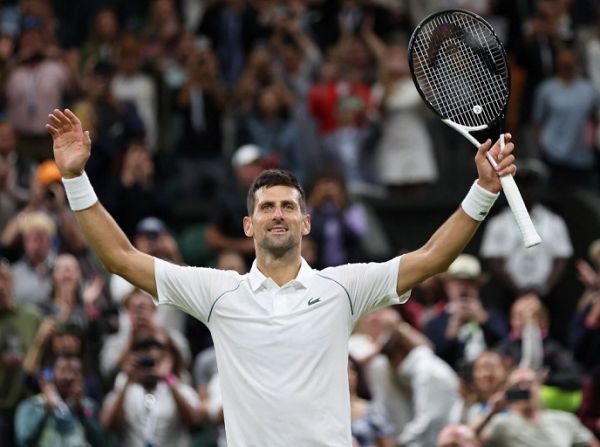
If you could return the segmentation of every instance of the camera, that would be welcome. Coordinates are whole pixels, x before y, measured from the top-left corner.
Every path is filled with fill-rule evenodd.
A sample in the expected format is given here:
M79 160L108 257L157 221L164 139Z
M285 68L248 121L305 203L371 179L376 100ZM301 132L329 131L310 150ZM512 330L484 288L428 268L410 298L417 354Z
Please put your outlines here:
M511 388L506 391L505 397L508 402L525 401L530 399L531 393L530 389L526 388Z
M55 192L49 188L48 187L45 191L45 198L49 200L54 200L56 197Z
M138 358L136 362L136 367L142 369L150 369L154 367L156 363L154 358L147 356L143 356L139 358Z

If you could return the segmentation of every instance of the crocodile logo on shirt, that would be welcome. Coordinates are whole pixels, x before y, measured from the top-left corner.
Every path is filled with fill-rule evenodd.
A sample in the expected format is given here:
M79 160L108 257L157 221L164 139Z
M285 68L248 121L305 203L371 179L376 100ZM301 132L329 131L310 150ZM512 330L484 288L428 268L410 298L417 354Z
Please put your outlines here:
M321 298L317 297L313 297L308 300L308 306L309 306L313 305L321 301Z

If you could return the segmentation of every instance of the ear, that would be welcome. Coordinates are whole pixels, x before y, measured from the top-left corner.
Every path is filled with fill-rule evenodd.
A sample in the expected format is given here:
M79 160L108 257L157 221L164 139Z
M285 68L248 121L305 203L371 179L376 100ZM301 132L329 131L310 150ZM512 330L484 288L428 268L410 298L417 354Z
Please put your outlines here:
M310 234L311 226L311 217L308 213L303 216L302 229L302 236L306 236Z
M244 232L247 237L253 237L254 233L251 217L245 216L243 219L243 226Z

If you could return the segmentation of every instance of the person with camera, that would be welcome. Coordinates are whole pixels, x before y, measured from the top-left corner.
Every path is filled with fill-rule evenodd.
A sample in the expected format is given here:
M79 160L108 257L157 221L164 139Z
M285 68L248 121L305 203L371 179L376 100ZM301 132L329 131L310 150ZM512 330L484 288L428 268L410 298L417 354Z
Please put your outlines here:
M18 252L20 239L22 235L22 226L30 213L38 212L46 214L54 222L56 231L52 241L52 249L56 252L69 252L77 255L85 253L87 245L82 232L76 221L74 213L70 210L61 181L61 174L53 160L47 160L38 165L31 186L29 201L23 209L9 220L2 232L2 245L11 252ZM26 252L25 242L23 239L23 246Z
M541 446L562 447L582 446L591 447L600 447L600 442L594 438L593 434L584 426L574 414L562 411L545 409L541 406L540 395L541 378L535 371L529 368L517 368L508 376L505 397L506 405L508 411L495 414L484 428L482 437L485 446L502 447L537 447Z
M193 388L180 379L184 368L181 356L165 330L149 327L137 332L124 359L122 372L118 375L113 388L104 401L100 419L103 426L117 435L120 444L132 447L149 447L166 446L181 447L190 445L190 428L203 418L203 409L197 394Z
M73 355L59 355L54 360L53 367L44 369L39 378L40 393L23 401L17 408L15 419L15 432L17 445L70 446L90 445L94 447L104 446L105 434L98 420L98 408L96 403L84 394L84 384L81 359Z

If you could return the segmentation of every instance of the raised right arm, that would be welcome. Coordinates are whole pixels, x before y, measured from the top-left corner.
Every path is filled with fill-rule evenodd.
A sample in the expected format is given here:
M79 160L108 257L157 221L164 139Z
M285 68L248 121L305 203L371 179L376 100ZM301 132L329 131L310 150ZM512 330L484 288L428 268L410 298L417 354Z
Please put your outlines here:
M131 243L115 221L101 204L97 201L84 209L75 210L75 214L88 243L108 271L123 277L137 287L146 291L156 297L157 291L154 273L154 258L136 249ZM93 195L93 189L86 187L87 177L83 177L85 165L90 156L91 142L88 131L83 131L80 120L68 109L63 112L56 109L48 117L50 122L45 126L53 138L54 158L66 184L76 182L79 190Z

